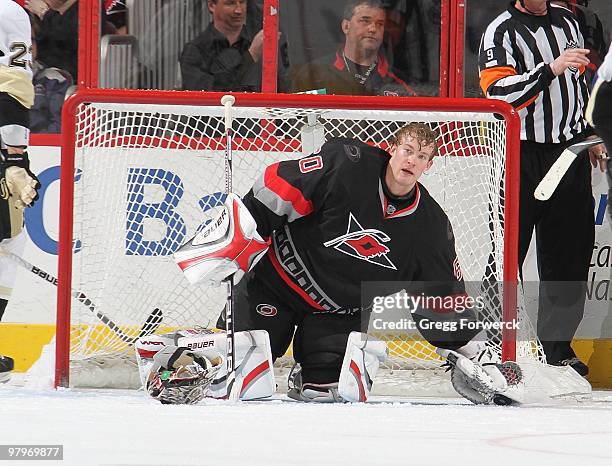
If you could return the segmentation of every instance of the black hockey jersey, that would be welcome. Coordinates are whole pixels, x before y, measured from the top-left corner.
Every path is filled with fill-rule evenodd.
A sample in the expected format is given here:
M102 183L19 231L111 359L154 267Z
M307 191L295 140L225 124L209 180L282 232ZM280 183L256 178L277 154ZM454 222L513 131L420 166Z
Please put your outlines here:
M259 233L265 238L272 237L272 245L266 256L255 267L252 273L275 273L316 311L338 312L355 310L361 307L362 281L434 281L445 284L441 295L455 295L465 290L455 249L453 233L447 216L423 186L417 183L413 201L407 205L395 207L385 195L382 182L390 155L385 151L351 139L332 139L323 145L319 152L298 160L284 161L269 166L243 200L256 221ZM397 291L404 288L398 283Z

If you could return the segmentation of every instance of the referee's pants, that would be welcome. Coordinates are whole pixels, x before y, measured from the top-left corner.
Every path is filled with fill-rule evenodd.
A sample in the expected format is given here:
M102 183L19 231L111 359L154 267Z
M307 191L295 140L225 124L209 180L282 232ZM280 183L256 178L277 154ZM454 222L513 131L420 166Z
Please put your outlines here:
M541 144L528 141L521 141L520 211L519 222L519 263L522 269L534 228L536 235L538 270L540 279L537 326L538 337L542 343L548 362L553 364L575 356L570 343L583 317L590 260L594 244L595 231L591 179L591 167L588 155L584 153L576 158L549 201L536 200L533 193L537 185L566 147L584 138L580 136L569 142L560 144Z

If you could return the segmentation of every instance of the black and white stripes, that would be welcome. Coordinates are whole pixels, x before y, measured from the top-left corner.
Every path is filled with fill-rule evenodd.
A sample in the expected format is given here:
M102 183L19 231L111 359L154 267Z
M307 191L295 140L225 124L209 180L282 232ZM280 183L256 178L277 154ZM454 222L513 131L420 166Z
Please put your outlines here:
M542 143L557 143L567 141L586 130L587 126L583 115L588 96L588 89L583 69L568 69L557 78L548 66L567 48L583 48L584 43L577 21L571 12L561 7L550 6L547 16L536 16L521 12L511 5L490 24L482 37L479 57L480 79L481 86L487 97L506 101L518 109L522 120L521 139Z

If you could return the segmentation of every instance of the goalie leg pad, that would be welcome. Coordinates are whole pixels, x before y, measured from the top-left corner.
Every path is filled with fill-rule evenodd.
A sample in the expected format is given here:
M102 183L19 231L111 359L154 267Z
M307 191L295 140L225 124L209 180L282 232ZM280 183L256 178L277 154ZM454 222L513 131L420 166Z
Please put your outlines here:
M338 382L316 383L302 381L302 376L300 372L290 374L290 379L288 397L299 401L332 402L366 402L371 390L373 381L377 373L380 362L386 359L388 352L386 343L359 332L351 332L348 338Z
M386 343L359 332L351 332L349 337L341 371L338 387L338 393L341 398L348 402L363 402L367 401L372 388L373 381L378 371L380 363L385 361L388 355L388 349Z
M257 231L257 225L254 219L239 197L234 194L229 194L226 199L224 207L218 215L191 239L174 253L173 258L190 283L207 282L218 284L225 279L233 275L235 284L262 258L271 242L262 238Z

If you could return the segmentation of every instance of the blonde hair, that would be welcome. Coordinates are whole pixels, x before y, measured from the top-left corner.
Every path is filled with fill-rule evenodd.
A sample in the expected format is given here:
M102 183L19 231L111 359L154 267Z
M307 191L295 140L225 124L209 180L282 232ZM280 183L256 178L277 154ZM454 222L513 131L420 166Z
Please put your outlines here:
M439 154L438 150L438 146L436 142L437 137L436 132L424 123L418 122L412 122L400 128L395 134L392 140L392 144L399 145L407 136L411 136L417 141L421 148L431 146L433 146L433 153L429 160Z

